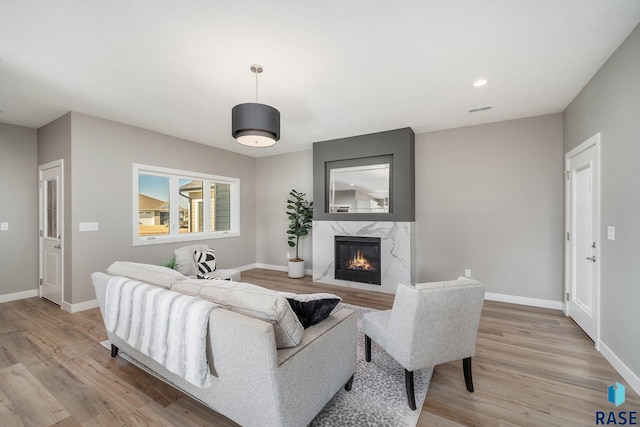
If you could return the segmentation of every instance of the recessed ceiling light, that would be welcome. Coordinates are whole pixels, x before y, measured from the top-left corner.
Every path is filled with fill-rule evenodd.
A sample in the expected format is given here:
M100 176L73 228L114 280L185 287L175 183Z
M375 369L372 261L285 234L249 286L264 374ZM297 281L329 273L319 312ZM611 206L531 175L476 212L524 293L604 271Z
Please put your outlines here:
M476 80L473 84L474 87L481 87L487 84L489 82L485 79L478 79L480 80Z

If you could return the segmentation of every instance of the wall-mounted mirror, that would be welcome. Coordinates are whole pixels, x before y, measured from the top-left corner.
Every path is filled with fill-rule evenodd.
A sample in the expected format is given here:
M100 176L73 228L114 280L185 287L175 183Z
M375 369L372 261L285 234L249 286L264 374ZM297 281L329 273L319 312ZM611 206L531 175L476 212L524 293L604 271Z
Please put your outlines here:
M390 213L390 163L373 164L329 169L329 213Z

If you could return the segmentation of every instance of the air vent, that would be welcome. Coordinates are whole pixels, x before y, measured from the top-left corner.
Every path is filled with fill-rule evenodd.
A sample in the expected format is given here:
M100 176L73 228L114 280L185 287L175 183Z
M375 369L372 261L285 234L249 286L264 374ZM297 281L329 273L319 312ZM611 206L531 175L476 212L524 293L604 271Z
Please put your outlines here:
M482 111L489 110L493 107L491 106L482 106L484 107L479 107L468 110L470 113Z

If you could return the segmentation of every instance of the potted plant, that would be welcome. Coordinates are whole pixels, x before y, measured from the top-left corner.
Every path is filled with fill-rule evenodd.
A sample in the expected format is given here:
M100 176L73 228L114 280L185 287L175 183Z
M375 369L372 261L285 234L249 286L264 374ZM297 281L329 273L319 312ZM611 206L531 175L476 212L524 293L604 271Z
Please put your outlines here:
M309 231L312 227L313 211L313 201L310 202L304 198L306 194L292 189L287 200L287 209L286 213L290 222L287 232L288 236L288 243L290 247L296 247L295 258L289 259L288 266L288 276L291 278L301 278L305 276L305 268L304 259L300 258L299 253L299 238L309 235Z

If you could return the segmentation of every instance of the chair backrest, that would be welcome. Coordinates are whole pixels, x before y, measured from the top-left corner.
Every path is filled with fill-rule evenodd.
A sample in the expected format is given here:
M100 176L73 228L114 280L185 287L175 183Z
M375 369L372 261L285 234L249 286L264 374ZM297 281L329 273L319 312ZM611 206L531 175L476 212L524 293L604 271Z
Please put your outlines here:
M194 257L194 251L205 251L209 249L208 245L204 244L195 244L175 249L174 252L176 259L176 270L182 274L186 276L196 276L196 263Z
M397 290L387 332L387 351L409 371L474 356L475 352L475 345L486 285L475 280L461 277L457 280L409 285L399 284Z

